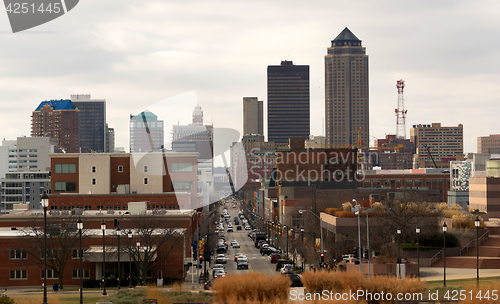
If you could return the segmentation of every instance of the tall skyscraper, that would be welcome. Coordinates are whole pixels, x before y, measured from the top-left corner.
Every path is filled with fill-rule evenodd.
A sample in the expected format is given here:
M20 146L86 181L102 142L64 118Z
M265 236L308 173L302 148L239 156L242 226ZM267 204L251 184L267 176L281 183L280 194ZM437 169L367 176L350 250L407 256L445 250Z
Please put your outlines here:
M309 69L309 65L294 65L292 61L282 61L280 66L268 66L267 70L268 84L268 141L278 143L288 143L290 137L302 137L306 139L310 136L310 98Z
M164 142L164 124L163 120L158 120L157 115L147 110L137 115L130 115L130 152L133 153L148 152L159 151L163 148Z
M356 146L358 144L363 147L369 147L369 100L368 77L368 58L365 47L362 47L361 42L347 27L331 42L331 46L327 50L327 55L325 55L325 92L326 142L327 146L334 147ZM358 133L359 131L362 143L358 143Z
M77 94L75 95L71 95L71 100L75 106L80 112L80 146L83 152L105 152L106 138L106 99L91 99L91 94Z
M49 101L43 101L32 113L32 122L31 137L51 137L57 139L62 150L68 153L80 153L80 112L70 100L53 100Z
M243 97L243 135L248 135L253 134L264 135L263 124L263 101L259 101L257 97Z

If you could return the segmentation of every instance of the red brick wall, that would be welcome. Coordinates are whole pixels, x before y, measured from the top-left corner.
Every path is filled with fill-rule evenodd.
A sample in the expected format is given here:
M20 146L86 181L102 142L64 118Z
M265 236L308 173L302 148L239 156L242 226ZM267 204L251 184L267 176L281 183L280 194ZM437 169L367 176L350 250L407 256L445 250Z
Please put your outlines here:
M117 192L117 186L121 184L123 185L130 184L130 157L111 157L110 160L110 192ZM119 166L123 166L123 172L119 172L118 169Z
M79 165L77 156L73 158L61 157L62 158L55 157L51 157L51 194L62 193L55 191L55 182L76 182L76 191L67 191L63 193L79 193ZM55 173L55 164L76 164L76 173Z

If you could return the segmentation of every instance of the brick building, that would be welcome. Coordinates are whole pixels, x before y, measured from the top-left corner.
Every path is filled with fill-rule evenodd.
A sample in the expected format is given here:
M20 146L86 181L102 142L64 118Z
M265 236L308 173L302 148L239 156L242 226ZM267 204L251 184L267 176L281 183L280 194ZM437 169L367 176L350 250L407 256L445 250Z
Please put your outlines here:
M130 262L129 249L134 257L137 253L136 241L146 246L146 239L137 227L139 218L144 219L144 215L125 215L119 216L87 211L81 217L84 224L84 237L82 242L83 256L83 270L84 280L100 280L102 271L103 241L100 224L103 219L106 223L106 260L105 273L107 279L116 279L118 275L118 244L117 231L113 224L115 218L119 218L121 231L120 244L120 264L121 280L126 281L130 274L129 270ZM27 213L4 215L0 217L0 258L3 262L0 266L0 285L5 286L40 286L43 282L43 260L35 258L43 247L35 248L33 241L26 242L27 237L25 232L26 226L43 226L43 213ZM157 251L151 263L159 262L147 271L146 278L152 279L174 277L183 279L185 275L184 265L192 258L191 245L193 232L197 224L194 210L188 211L168 211L161 215L146 215L155 221L156 229L176 235L163 243L153 241L149 248L140 247L140 254L144 256L144 251ZM63 276L63 285L79 285L79 262L76 224L78 217L67 213L63 215L50 212L47 217L48 227L57 226L61 229L73 229L74 233L67 240L73 244L71 255L66 261ZM48 266L47 279L47 284L58 283L58 279L54 271ZM136 265L132 259L132 277L135 281L138 277ZM133 233L133 237L130 241L126 234L130 228ZM59 248L53 246L49 237L48 248ZM161 248L154 247L157 243Z
M80 149L80 112L70 100L53 100L49 101L43 101L32 113L32 118L31 137L49 137L56 138L59 143L59 147L68 153L78 153Z
M197 159L198 153L182 153L171 152L167 153L129 154L125 153L109 154L51 154L51 180L50 209L67 210L78 208L89 210L124 210L128 202L147 201L150 209L195 209L199 207L197 171ZM168 170L164 170L166 165Z

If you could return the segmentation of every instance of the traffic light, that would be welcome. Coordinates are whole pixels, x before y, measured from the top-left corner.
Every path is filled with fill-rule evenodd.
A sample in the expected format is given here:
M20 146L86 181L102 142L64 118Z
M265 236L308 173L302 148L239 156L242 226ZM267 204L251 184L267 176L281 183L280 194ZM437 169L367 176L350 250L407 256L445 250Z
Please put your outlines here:
M203 255L199 255L199 260L200 262L203 261Z
M323 267L325 270L328 266L327 263L323 263Z
M353 253L356 258L359 257L358 254L358 248L354 248Z
M321 263L324 263L324 253L321 253L320 255L321 259Z

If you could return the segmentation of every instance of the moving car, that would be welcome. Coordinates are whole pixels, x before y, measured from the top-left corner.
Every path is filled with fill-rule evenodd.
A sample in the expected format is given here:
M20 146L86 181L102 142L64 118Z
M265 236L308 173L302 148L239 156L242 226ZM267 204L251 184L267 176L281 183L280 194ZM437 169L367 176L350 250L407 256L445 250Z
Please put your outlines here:
M237 230L242 230L242 227L238 225L237 228Z
M226 258L224 254L218 254L216 258L216 264L226 264L227 262Z
M248 259L245 257L241 257L237 259L237 269L248 269L249 265L248 267Z
M231 247L236 248L240 248L240 244L237 242L231 245L233 246Z
M224 277L225 275L225 271L220 269L216 269L218 270L215 270L213 275L214 279L220 277Z
M237 261L239 257L241 257L245 256L245 255L241 253L238 253L234 255L234 261L236 262Z
M225 269L223 265L221 264L216 264L214 265L212 271L213 269L212 276L216 277L215 276L215 271L217 270L221 270L225 271Z

